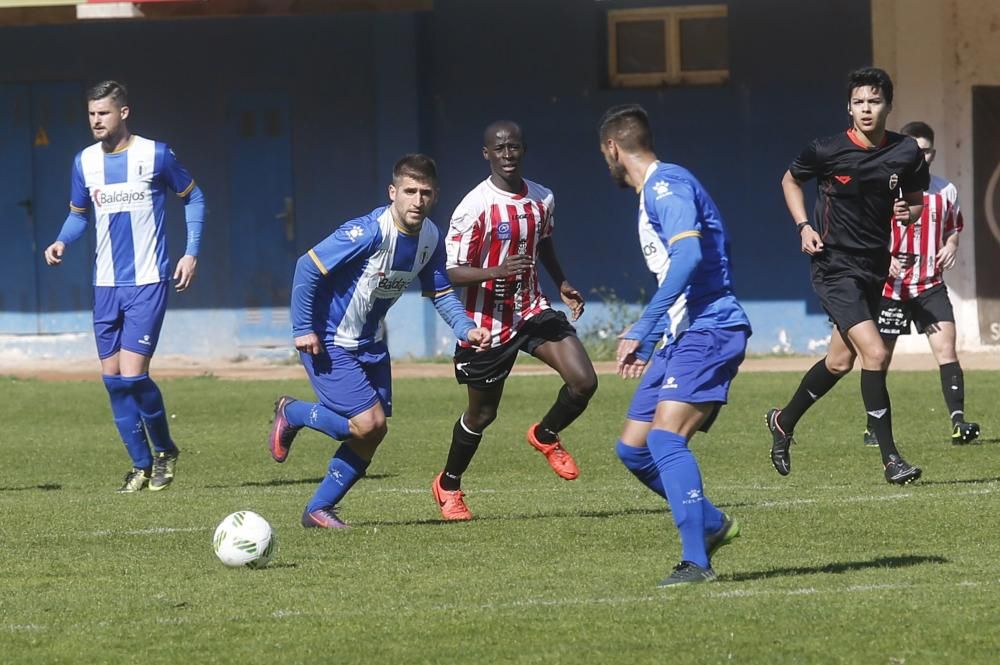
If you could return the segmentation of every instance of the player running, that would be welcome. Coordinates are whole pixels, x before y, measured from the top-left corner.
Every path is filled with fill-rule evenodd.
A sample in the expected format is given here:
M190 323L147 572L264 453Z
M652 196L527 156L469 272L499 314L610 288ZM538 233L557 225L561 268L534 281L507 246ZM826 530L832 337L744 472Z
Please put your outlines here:
M941 177L931 175L930 186L923 196L923 211L920 220L908 226L897 223L893 225L891 242L892 268L883 289L877 327L885 342L890 362L899 335L909 334L911 322L915 323L918 332L926 335L939 369L943 396L950 415L952 444L960 445L974 441L980 434L980 424L964 421L964 375L955 351L956 334L953 310L943 278L943 271L954 267L963 221L955 185ZM920 121L908 123L900 132L915 139L929 167L935 158L934 133L929 125ZM865 445L879 445L870 419L864 438Z
M384 337L383 317L414 279L419 279L423 291L458 338L477 348L488 346L492 334L467 317L447 278L443 237L428 215L437 199L437 171L433 160L422 154L408 154L396 162L388 192L390 204L358 218L347 221L298 260L292 285L291 308L294 342L319 402L304 402L285 395L277 400L268 444L274 461L285 462L295 436L305 426L343 442L329 463L328 472L304 510L300 523L307 528L346 528L335 507L365 473L387 432L386 418L392 415L390 359Z
M94 330L104 383L109 394L114 421L133 464L118 492L131 493L148 488L155 491L167 488L173 480L179 451L170 435L162 394L149 375L149 364L158 342L165 312L171 276L165 228L166 190L174 191L184 202L187 231L186 250L173 273L178 293L188 288L194 279L205 210L203 193L166 144L131 134L127 126L130 110L125 86L112 80L96 84L87 94L90 125L96 143L80 152L74 160L69 214L56 241L44 250L47 265L60 265L66 247L85 233L88 212L93 206L97 237L94 279Z
M489 124L484 133L483 158L490 163L491 175L466 195L453 214L447 238L448 275L455 286L465 286L464 303L467 314L493 334L491 348L479 354L468 343L459 342L454 355L456 380L467 386L468 403L465 411L456 422L445 467L432 482L432 493L445 520L468 520L473 518L461 490L461 480L480 444L485 429L495 420L506 380L520 351L533 355L557 371L565 383L547 414L527 431L528 443L544 455L555 473L568 481L577 478L580 470L563 445L559 434L583 413L597 387L597 377L589 357L564 313L553 310L540 288L535 259L540 259L576 321L584 310L584 297L566 280L558 260L552 238L554 223L554 197L550 190L521 176L521 161L527 149L520 126L507 120Z
M851 72L848 83L848 109L853 125L845 132L811 142L785 172L782 183L786 204L801 236L801 250L810 256L813 288L834 325L827 355L807 372L785 408L769 410L765 422L772 436L771 463L781 476L790 474L790 449L794 427L807 410L852 369L856 356L861 356L861 396L881 452L885 479L892 484L904 484L917 480L923 471L903 460L893 439L891 405L886 383L889 355L875 324L890 263L889 245L891 220L907 226L921 217L924 191L929 185L928 166L915 140L884 129L893 99L893 84L887 73L878 68L864 68ZM818 231L806 214L802 184L813 178L819 179L815 214Z
M651 356L652 361L632 399L616 452L626 467L651 490L667 500L680 535L683 559L658 586L671 587L714 580L711 556L739 535L739 524L721 512L706 498L698 464L687 444L697 431L707 432L728 397L729 387L743 359L752 327L732 291L728 241L720 213L708 193L691 173L680 166L658 161L646 110L635 104L608 109L599 126L601 149L613 178L621 187L633 187L639 194L639 238L648 268L657 277L658 289L639 320L624 335L617 349L618 371L623 378L639 378ZM653 349L662 337L665 345L654 353Z

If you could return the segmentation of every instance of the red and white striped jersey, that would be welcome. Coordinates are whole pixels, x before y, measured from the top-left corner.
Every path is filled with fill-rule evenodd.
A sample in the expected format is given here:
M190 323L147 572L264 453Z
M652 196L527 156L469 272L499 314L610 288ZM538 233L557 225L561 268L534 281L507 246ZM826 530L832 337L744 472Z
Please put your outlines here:
M550 190L525 178L522 190L514 194L499 189L488 178L466 195L453 214L446 239L447 267L466 266L489 268L500 265L509 255L522 254L536 258L539 241L550 236L554 225L554 197ZM493 335L491 346L499 346L509 341L527 320L551 306L541 291L536 267L516 277L486 281L466 286L463 299L467 313L477 325L489 329Z
M892 256L905 259L902 263L905 267L899 277L886 279L882 296L898 300L908 300L943 282L942 273L936 263L937 255L950 235L963 231L963 219L957 197L957 188L950 182L937 176L932 176L929 190L924 193L924 207L920 220L906 227L894 221L890 246Z

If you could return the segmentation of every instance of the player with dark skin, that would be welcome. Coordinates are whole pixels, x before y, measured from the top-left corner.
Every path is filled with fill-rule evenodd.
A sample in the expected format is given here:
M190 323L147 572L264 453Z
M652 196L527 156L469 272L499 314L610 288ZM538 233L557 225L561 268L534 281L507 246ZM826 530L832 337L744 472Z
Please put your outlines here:
M495 186L504 191L515 193L523 189L521 161L527 149L520 126L510 121L499 121L488 126L484 132L483 159L489 162L491 171L490 179ZM593 366L581 342L573 335L561 340L542 344L535 350L534 355L557 371L571 391L581 395L590 395L596 390L597 380ZM515 253L506 258L500 266L493 268L480 268L469 266L449 267L448 275L455 288L491 280L515 277L534 266L534 257ZM538 242L537 255L549 275L559 288L560 298L570 310L572 320L576 321L583 314L585 302L582 294L567 281L557 257L551 237ZM476 431L481 431L495 420L503 389L502 382L497 389L484 391L468 386L469 403L464 416L465 425Z

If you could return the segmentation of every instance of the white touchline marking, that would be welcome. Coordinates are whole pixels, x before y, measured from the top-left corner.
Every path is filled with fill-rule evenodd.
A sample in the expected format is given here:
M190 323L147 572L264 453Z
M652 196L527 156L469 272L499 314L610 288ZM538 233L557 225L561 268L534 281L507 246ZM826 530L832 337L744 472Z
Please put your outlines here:
M159 534L184 533L206 531L213 527L182 527L178 528L162 527L155 527L153 528L121 531L107 530L101 530L83 533L82 536L95 536L97 537L110 536L156 535Z

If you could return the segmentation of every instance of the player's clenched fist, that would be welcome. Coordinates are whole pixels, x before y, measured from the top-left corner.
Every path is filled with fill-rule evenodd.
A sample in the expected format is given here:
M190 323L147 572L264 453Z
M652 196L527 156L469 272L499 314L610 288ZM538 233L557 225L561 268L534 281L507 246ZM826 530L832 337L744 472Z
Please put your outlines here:
M491 333L488 329L481 327L475 328L468 333L467 341L479 350L486 350L489 346L492 337Z

